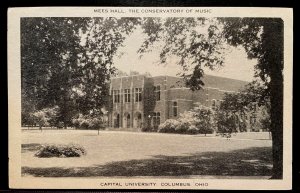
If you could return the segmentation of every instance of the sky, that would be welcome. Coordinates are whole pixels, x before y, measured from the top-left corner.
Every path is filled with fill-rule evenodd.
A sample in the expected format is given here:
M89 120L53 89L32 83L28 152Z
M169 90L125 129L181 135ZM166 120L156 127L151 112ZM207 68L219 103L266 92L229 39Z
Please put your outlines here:
M133 34L128 37L124 42L124 47L120 48L114 60L115 67L116 67L122 71L129 73L131 71L137 71L141 73L149 72L152 76L165 75L175 76L181 71L181 67L178 65L176 65L176 57L169 58L166 65L160 64L159 59L159 50L154 50L151 52L145 54L141 58L137 52L137 51L142 44L144 37L140 30L136 30ZM244 48L240 47L235 48L233 47L227 51L225 57L224 66L219 69L212 71L208 69L204 69L204 73L206 74L224 77L241 80L248 81L253 80L254 72L254 65L258 62L254 59L250 60L248 59Z

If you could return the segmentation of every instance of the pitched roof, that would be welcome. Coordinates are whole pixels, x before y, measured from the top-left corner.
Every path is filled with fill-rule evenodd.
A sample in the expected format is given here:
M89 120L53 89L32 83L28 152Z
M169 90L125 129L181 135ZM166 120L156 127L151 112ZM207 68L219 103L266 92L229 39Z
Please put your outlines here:
M242 88L247 84L250 82L234 79L228 78L216 76L208 75L204 75L203 80L205 87L220 88L218 89L232 91L237 91Z
M222 77L210 75L204 75L203 79L202 79L205 85L204 86L204 87L209 88L216 88L220 90L231 91L237 91L241 89L247 84L250 82L240 80ZM164 77L170 77L167 79L172 80L170 83L173 82L175 87L175 88L180 87L184 87L183 78L172 76L155 76L153 77L147 77L151 79L151 78L156 79ZM133 77L131 76L126 76L122 77L117 77L111 79L114 80L124 78ZM142 77L145 75L134 75L137 76ZM176 81L176 85L175 83Z

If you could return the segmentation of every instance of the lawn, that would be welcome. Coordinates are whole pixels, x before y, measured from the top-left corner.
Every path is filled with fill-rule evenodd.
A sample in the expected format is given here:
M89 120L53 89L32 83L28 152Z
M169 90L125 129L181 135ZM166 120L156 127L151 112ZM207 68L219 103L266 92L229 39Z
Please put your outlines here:
M244 176L245 177L265 178L271 176L272 162L271 140L268 140L268 133L258 133L238 134L229 140L219 137L212 136L188 135L149 133L119 132L115 131L101 131L99 136L96 131L64 130L46 130L42 132L38 131L22 131L22 176L50 177L110 177L117 176L121 177L144 176L176 177L211 176L215 178ZM85 156L74 158L37 158L34 155L43 144L68 144L73 143L79 144L85 148L87 152Z

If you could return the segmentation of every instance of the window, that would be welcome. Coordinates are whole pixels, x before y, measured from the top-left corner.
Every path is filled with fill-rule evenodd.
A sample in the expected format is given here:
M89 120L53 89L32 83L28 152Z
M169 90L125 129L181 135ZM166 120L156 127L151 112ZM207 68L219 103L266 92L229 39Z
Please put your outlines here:
M173 102L173 116L176 117L178 113L177 110L178 112L178 104L175 100L175 102Z
M142 101L142 88L135 88L135 102L139 102Z
M130 89L124 89L124 98L125 102L130 102Z
M113 90L113 102L116 103L120 103L120 91L118 90Z
M160 123L160 112L154 112L153 115L153 125L154 127L158 127Z
M154 89L155 97L156 101L160 101L160 86L155 86Z

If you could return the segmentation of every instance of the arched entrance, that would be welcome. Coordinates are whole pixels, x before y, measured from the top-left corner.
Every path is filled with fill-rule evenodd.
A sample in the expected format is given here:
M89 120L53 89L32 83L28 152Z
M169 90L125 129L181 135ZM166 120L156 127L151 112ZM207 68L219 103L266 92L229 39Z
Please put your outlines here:
M126 126L128 129L130 126L130 114L127 114L127 118L125 119L127 119Z
M128 112L124 113L124 118L122 119L124 119L123 123L123 127L126 128L130 128L131 126L131 118L130 113L126 113Z
M119 113L115 113L114 116L114 128L119 128L120 126L120 114Z
M142 114L140 112L136 112L134 116L134 120L133 125L134 128L142 128Z

